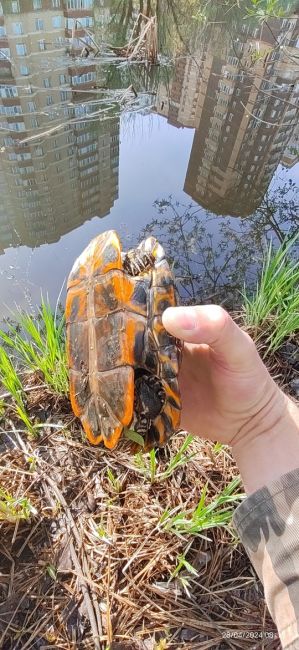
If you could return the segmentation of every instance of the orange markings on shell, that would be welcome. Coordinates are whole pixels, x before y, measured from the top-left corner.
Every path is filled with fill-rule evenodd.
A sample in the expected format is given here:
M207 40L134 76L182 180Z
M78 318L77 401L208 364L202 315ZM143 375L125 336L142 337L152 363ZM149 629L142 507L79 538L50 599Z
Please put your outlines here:
M122 423L124 427L130 425L133 417L134 403L134 377L133 380L132 385L125 398L125 409L122 418Z
M77 399L77 397L73 387L70 384L70 399L73 412L76 417L80 417L83 412L83 408L79 406Z
M97 393L99 397L98 403L100 412L105 411L107 406L123 426L128 426L131 422L133 416L134 398L134 372L132 367L124 366L123 367L105 372L99 372L97 376Z
M91 274L104 274L113 269L122 269L121 247L118 235L115 231L111 230L101 235L94 239L94 250L91 261Z
M78 259L76 263L76 269L75 266L74 266L69 277L68 282L68 289L70 289L77 286L82 284L83 280L85 280L87 276L87 266L84 264L79 263Z
M165 407L164 407L163 411L169 418L172 424L172 426L173 430L177 430L179 428L180 422L181 413L179 409L177 409L168 402L166 401Z
M156 316L162 314L166 307L171 306L176 306L176 299L175 290L173 286L167 288L157 287L155 288L154 297L153 311Z
M95 445L103 442L107 448L113 449L117 444L125 426L132 425L134 406L134 368L144 368L149 372L154 372L149 356L159 356L158 375L165 378L166 401L163 411L167 417L163 420L160 414L153 423L158 433L160 445L164 444L169 435L178 427L180 422L179 393L168 385L167 378L176 377L178 370L177 354L174 343L163 336L164 329L161 320L161 315L167 306L176 304L176 294L173 284L173 276L165 259L163 249L153 237L141 243L141 250L151 252L156 260L156 267L134 278L123 271L120 239L115 231L108 231L93 239L76 261L69 276L66 306L67 338L67 352L70 371L70 397L74 414L80 418L88 440ZM167 401L167 397L178 404L178 409Z
M114 314L111 314L106 318L99 319L95 326L96 336L98 370L103 371L112 369L127 365L135 367L138 360L135 355L135 342L137 337L143 337L146 324L145 319L141 316L136 315L135 317L124 311L119 311Z
M94 435L89 423L87 419L83 416L81 419L84 431L85 431L87 438L91 444L98 445L99 443L103 441L103 437L102 434L101 434L97 436ZM107 443L104 440L105 444Z
M105 438L102 434L95 436L93 432L87 419L83 416L81 419L84 431L85 431L87 438L91 444L96 445L101 444L99 443L104 442L106 448L113 449L117 444L121 436L123 430L123 426L121 424L114 429L113 432L109 438Z
M121 423L119 426L114 429L112 435L108 438L104 440L104 442L105 446L109 449L113 449L117 444L121 436L123 431L123 427Z
M82 281L90 277L94 274L103 274L112 269L122 269L121 250L120 242L116 232L112 230L104 233L93 239L77 259L73 266L68 279L68 289L82 283Z
M65 316L67 322L72 322L77 321L86 320L87 316L87 296L81 288L70 288L67 295L66 304Z
M97 317L101 317L119 309L124 309L146 316L146 309L141 305L136 304L132 299L134 294L136 283L135 278L126 275L121 271L114 270L113 274L109 273L105 276L101 278L101 282L97 282L94 287L95 315Z
M74 367L74 359L72 353L71 338L71 334L69 331L69 327L70 327L67 323L66 330L66 352L67 356L68 364L69 369Z
M163 386L166 393L166 397L170 397L171 398L179 405L177 407L180 411L180 406L179 391L175 392L169 385L169 384L164 381L163 382Z
M165 348L163 352L160 349L159 357L159 361L161 368L167 364L167 367L171 369L172 373L173 378L174 377L178 375L179 367L179 362L177 354L174 352L173 347L168 350L169 354L165 353Z
M161 415L160 415L154 420L153 424L156 430L158 431L159 435L159 444L163 445L165 442L167 437L166 435L165 426L161 418Z

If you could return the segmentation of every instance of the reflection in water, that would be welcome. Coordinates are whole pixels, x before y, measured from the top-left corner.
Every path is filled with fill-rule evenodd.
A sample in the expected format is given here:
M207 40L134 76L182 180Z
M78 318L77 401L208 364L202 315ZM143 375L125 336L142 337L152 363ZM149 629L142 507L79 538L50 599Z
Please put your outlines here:
M2 202L0 208L0 248L22 244L33 247L45 242L52 243L96 214L102 218L109 213L118 194L119 116L94 95L93 89L102 85L101 71L93 61L80 63L79 68L74 60L63 55L75 18L81 19L82 29L76 29L76 39L71 42L75 52L83 48L81 39L85 38L84 26L93 26L93 11L88 11L93 2L70 2L43 3L48 7L42 10L42 2L3 3L1 52L6 55L0 60L1 128L4 132L0 157L1 187ZM36 133L50 129L51 137L33 138ZM84 120L84 115L90 115L89 120ZM81 5L82 10L72 8ZM96 113L96 121L91 118Z
M129 0L1 0L0 5L0 218L0 251L23 244L32 247L54 242L95 215L102 217L109 214L118 196L120 97L130 85L138 96L136 103L166 118L173 127L173 138L178 139L177 128L188 127L195 130L185 182L184 190L196 203L214 214L248 216L264 203L265 192L280 161L289 168L298 161L298 53L299 21L296 13L285 19L272 19L263 24L236 20L233 11L223 14L217 6L217 17L203 26L189 17L188 3L161 0L154 3ZM107 56L107 43L122 44L126 43L140 7L152 13L157 10L161 62L159 66L133 65ZM79 58L83 47L94 42L104 45L99 57ZM204 226L202 212L194 216L199 233ZM250 262L244 243L243 264ZM204 247L208 258L211 254L211 242ZM219 249L221 264L225 262L223 251ZM226 276L234 283L231 270ZM188 230L188 219L181 228ZM212 280L207 286L214 292ZM196 276L203 277L192 268Z
M170 88L160 85L157 100L157 111L177 127L185 126L196 128L184 189L195 201L215 213L241 216L250 215L260 203L280 160L287 165L289 152L293 150L292 165L298 158L298 148L287 144L293 138L298 143L298 128L297 124L299 87L298 76L298 49L299 19L295 16L291 19L273 20L263 26L249 25L245 20L237 36L231 37L229 31L225 31L223 24L213 24L203 32L198 31L195 37L194 51L192 55L182 52L176 57L174 77Z
M144 228L143 236L153 235L158 236L174 269L181 298L184 303L191 304L202 302L220 302L228 307L239 305L240 295L246 281L247 288L256 283L256 266L260 264L263 255L265 239L271 240L274 234L277 241L282 241L287 237L292 238L299 230L298 191L293 182L284 183L273 190L266 193L256 211L246 219L231 219L206 212L203 218L200 208L193 203L184 206L171 198L154 201L158 215Z

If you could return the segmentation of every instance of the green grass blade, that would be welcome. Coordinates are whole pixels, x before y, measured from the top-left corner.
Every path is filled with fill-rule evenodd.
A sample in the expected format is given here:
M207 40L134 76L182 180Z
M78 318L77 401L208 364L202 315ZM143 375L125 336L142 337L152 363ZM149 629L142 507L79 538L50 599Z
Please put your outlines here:
M293 237L286 240L275 251L271 241L264 256L261 273L257 283L255 292L251 295L244 287L243 296L243 316L245 324L253 333L255 339L263 338L266 345L266 353L275 352L285 340L299 331L299 261L294 259L292 252L299 239L299 232Z
M58 393L66 394L68 391L68 378L65 343L65 328L64 317L57 319L53 313L50 305L42 299L41 307L38 311L38 317L34 318L31 314L21 314L18 319L21 330L21 334L16 328L10 325L7 333L0 329L0 336L4 344L13 350L25 369L39 370L42 371L45 381L51 389Z
M207 494L208 484L204 486L199 503L193 511L181 511L172 515L170 511L160 522L164 529L179 535L197 535L208 529L222 526L227 527L230 523L234 510L234 506L246 496L239 493L238 489L240 484L240 478L235 478L209 503L207 503Z

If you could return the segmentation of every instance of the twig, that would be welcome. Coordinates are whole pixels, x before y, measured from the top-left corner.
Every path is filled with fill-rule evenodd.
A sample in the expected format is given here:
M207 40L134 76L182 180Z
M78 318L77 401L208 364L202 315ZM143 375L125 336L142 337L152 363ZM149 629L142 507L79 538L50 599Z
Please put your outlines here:
M15 553L15 555L18 559L20 557L23 551L31 537L33 536L36 530L41 523L40 519L30 530L28 535L25 539L22 545L19 550Z
M83 30L90 38L95 48L95 56L97 55L100 50L100 48L94 39L92 33L88 30L85 27L81 22L80 20L76 19L75 22L75 31L76 29L76 25L79 24ZM85 46L90 47L90 44L88 44L84 42Z
M67 121L57 125L47 130L36 134L23 139L19 141L21 145L22 144L36 140L50 135L63 128L68 124L79 123L86 121L88 121L92 118L97 117L102 114L115 109L115 105L122 102L131 86L124 92L121 98L115 101L112 105L85 115L79 118L73 118Z
M45 383L43 384L39 384L35 386L25 387L22 388L22 391L18 391L18 392L29 393L29 392L38 390L42 388L47 388L48 386L49 385ZM11 393L9 392L8 392L0 395L0 400L4 399L8 397L11 397Z
M83 597L89 618L92 632L94 639L94 646L95 650L101 650L101 645L100 640L103 633L99 608L97 604L96 611L95 611L93 606L95 603L96 596L92 590L92 599L90 596L87 582L81 567L79 559L72 541L70 539L70 550L72 559L77 572L80 577L80 584ZM88 573L90 578L87 560L82 545L82 541L80 534L64 496L59 489L54 481L45 473L44 478L53 491L60 504L62 505L65 511L65 518L71 533L72 533L79 548L81 548L83 569Z

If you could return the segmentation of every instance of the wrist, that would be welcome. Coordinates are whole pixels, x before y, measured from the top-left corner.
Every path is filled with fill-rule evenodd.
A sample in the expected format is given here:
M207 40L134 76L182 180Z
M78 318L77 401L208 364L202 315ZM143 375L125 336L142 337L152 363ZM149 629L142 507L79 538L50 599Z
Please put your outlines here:
M271 398L266 403L263 411L252 418L245 431L242 431L232 446L232 451L240 471L246 491L249 494L279 478L284 474L299 467L299 410L295 403L284 394L273 382L275 389Z

